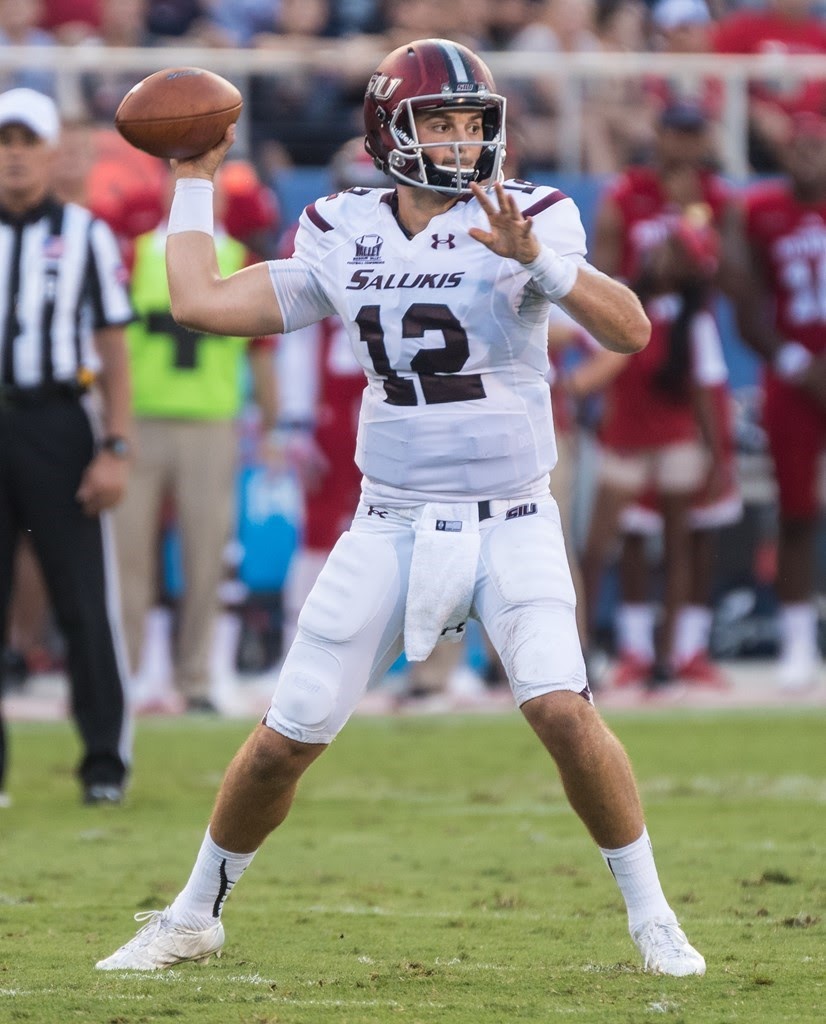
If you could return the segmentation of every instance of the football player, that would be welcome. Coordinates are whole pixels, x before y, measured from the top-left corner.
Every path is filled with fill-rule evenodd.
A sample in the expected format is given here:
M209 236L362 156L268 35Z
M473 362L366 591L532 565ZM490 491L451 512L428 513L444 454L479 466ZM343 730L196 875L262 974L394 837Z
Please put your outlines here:
M728 243L740 249L731 256L732 264L744 268L743 285L736 297L737 320L741 335L765 361L763 384L763 416L778 487L780 520L779 525L777 591L780 604L780 654L778 683L783 690L802 691L816 683L820 662L817 633L818 618L815 600L816 536L820 507L817 466L826 444L826 167L826 118L814 113L798 113L791 118L789 138L780 155L786 171L785 179L756 184L745 195L741 232L730 233Z
M503 661L517 704L557 764L569 799L602 852L626 900L631 932L648 970L674 975L703 974L706 962L686 939L662 891L627 755L593 707L576 626L574 593L549 478L555 447L548 385L547 322L550 303L559 303L605 346L629 354L645 348L651 325L631 290L588 267L580 217L572 200L556 189L502 178L506 103L481 59L451 41L432 39L405 44L386 57L368 83L364 107L367 151L396 182L395 190L352 189L317 201L303 211L294 256L220 279L212 246L212 175L234 139L232 128L214 151L176 165L178 183L166 256L175 317L191 328L252 336L295 329L337 312L366 375L355 457L363 476L362 499L350 529L337 542L305 603L269 709L231 763L189 881L170 908L149 913L138 935L96 966L101 969L155 969L213 955L225 941L221 913L227 896L269 833L286 818L300 777L343 727L370 681L383 673L403 649L411 660L424 660L438 640L461 635L469 614L479 618Z
M615 682L637 679L657 683L693 672L711 678L711 667L685 639L686 612L706 589L699 577L700 549L713 553L709 529L738 516L733 464L728 455L725 392L727 374L719 333L712 312L719 284L726 281L727 268L719 267L720 231L733 215L734 204L730 188L708 167L712 150L709 119L701 106L680 102L666 107L660 116L655 154L649 165L630 167L612 182L602 200L596 223L593 258L605 273L621 275L640 297L652 324L651 342L642 358L623 361L608 389L600 433L601 446L597 497L582 562L592 632L603 568L629 506L651 492L662 524L664 555L663 618L653 644L654 608L645 601L647 566L635 564L637 593L629 593L632 573L622 572L623 599L638 598L621 609L620 621L645 617L646 623L635 623L647 643L635 645L635 657L620 662ZM700 501L720 508L697 519Z

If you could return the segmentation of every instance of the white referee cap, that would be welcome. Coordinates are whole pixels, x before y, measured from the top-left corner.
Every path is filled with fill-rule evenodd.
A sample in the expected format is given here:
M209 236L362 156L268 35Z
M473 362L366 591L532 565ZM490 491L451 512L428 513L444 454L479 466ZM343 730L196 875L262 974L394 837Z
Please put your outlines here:
M57 108L53 100L44 94L28 88L16 88L0 93L0 127L10 124L22 124L44 141L54 146L57 142L60 134L60 120Z

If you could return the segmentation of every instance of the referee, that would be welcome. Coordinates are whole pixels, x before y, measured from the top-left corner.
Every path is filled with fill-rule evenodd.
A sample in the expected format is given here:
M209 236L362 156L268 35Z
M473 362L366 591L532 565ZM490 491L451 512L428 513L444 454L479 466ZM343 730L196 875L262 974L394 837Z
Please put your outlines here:
M49 192L61 129L57 109L49 98L27 88L0 93L0 626L5 631L11 590L13 557L19 535L28 532L43 571L58 623L66 641L72 712L82 739L83 754L78 771L86 804L120 803L130 758L117 592L107 510L124 494L129 465L129 380L123 326L132 316L117 244L108 227L80 206L58 203ZM4 790L5 744L0 719L0 795Z

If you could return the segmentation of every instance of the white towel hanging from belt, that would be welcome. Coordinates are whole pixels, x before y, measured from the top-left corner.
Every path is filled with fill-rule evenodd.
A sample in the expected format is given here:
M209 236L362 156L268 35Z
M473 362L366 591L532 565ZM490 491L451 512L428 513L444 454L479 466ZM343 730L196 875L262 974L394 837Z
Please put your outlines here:
M427 503L415 527L415 537L405 611L405 653L409 661L424 661L440 640L458 641L462 638L473 597L480 547L478 508L477 503Z

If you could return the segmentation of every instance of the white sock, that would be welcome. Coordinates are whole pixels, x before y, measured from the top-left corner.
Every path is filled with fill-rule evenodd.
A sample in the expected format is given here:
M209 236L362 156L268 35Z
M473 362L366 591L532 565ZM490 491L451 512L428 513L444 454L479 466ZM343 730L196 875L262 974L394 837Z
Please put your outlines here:
M781 658L808 661L815 665L819 659L817 640L817 609L813 602L794 603L781 605L779 622L780 632Z
M654 658L654 631L656 612L654 603L622 603L617 611L617 648L623 654L631 654L646 662L652 662Z
M680 608L676 619L673 656L674 661L677 665L687 662L698 653L707 653L712 621L712 612L708 607L700 605L688 605Z
M659 881L650 840L645 827L640 837L632 843L622 848L611 850L599 848L619 887L627 907L629 929L632 933L644 923L653 918L677 920L666 899Z
M254 857L255 853L234 853L218 847L212 840L207 830L187 884L171 905L171 914L176 922L187 928L198 930L210 927L221 914L225 900L232 889Z

